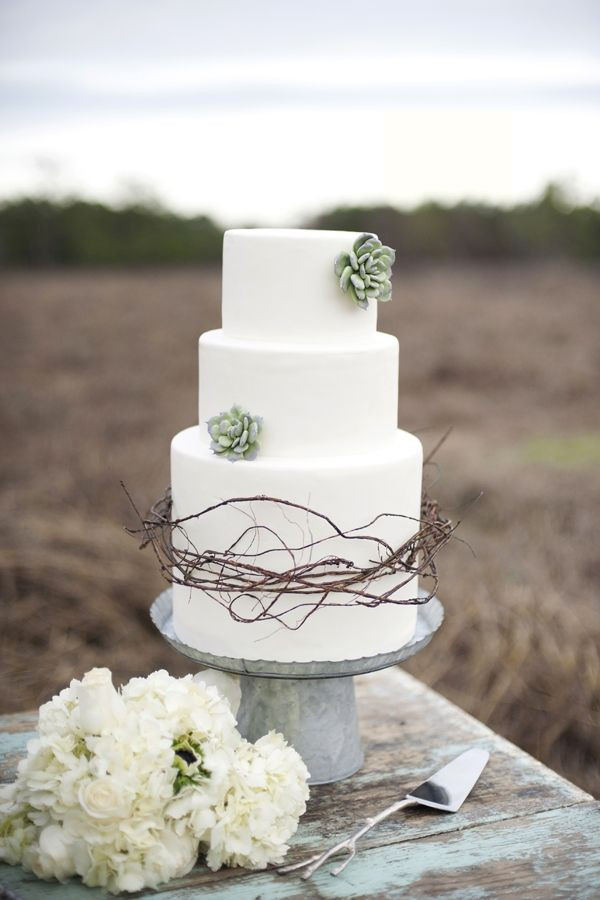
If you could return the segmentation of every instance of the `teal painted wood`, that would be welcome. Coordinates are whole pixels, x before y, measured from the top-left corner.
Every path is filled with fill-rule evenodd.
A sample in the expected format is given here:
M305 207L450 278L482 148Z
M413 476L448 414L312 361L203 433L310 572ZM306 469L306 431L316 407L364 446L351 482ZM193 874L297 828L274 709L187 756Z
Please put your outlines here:
M463 897L510 896L513 886L527 884L526 896L592 896L600 893L599 807L590 797L397 668L363 677L357 683L361 731L366 740L366 761L360 773L344 782L313 788L307 814L303 818L286 862L292 862L347 835L361 820L384 807L455 754L474 744L488 748L493 756L475 790L458 815L445 815L423 810L408 811L379 825L362 843L359 855L338 879L324 871L307 884L296 877L225 869L215 874L200 864L184 879L165 885L158 893L167 900L189 900L196 897L288 897L433 896ZM68 885L40 882L18 868L0 866L0 882L24 899L76 900L106 896L72 881ZM0 719L0 779L9 780L36 722L33 713Z
M218 883L199 885L191 878L175 887L166 886L161 890L137 896L159 896L164 900L184 900L225 897L229 900L268 899L395 897L428 898L435 896L459 900L518 896L530 898L598 898L600 886L600 814L597 803L587 803L572 807L486 825L360 851L341 876L333 878L327 869L319 871L308 883L295 876L279 876L274 872L236 874ZM78 900L104 896L101 891L87 889L76 883L64 885L46 883L23 877L17 869L2 871L3 883L10 889L20 893L24 900Z

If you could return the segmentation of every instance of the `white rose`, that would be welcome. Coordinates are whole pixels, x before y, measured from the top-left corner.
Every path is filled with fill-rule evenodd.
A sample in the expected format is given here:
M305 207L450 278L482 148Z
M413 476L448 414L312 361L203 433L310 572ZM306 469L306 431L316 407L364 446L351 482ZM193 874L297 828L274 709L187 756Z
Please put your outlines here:
M87 734L100 734L113 728L121 722L126 716L125 704L113 685L111 671L105 668L95 668L86 673L77 689L80 728Z
M124 785L116 779L110 776L89 780L79 787L78 798L81 808L91 817L95 819L116 819L128 816L131 804Z

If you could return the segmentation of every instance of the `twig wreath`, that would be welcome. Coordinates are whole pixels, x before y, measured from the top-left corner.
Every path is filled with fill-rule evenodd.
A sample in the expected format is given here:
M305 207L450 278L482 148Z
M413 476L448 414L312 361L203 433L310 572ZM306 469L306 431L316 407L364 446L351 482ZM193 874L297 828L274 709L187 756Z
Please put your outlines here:
M321 607L348 606L376 607L382 604L415 605L426 603L435 593L438 583L435 556L450 539L457 526L441 515L438 503L423 495L420 520L394 513L381 513L364 525L344 531L326 514L289 500L263 495L228 498L185 518L173 519L170 488L153 506L145 518L140 514L127 489L123 486L140 521L140 528L126 530L141 539L140 549L151 546L166 581L198 589L221 604L236 622L276 621L290 630L296 630ZM251 522L225 551L195 547L186 530L190 523L206 518L229 506L246 514ZM291 509L301 513L306 524L306 539L290 547L274 529L260 522L260 511L274 506L287 517ZM403 518L419 523L416 532L397 549L368 529L388 518ZM393 595L418 576L431 579L430 588L424 595L398 599ZM358 542L369 542L373 551L367 564L359 565L352 560L352 548ZM327 553L327 542L340 539L348 541L349 555ZM398 574L398 582L384 591L377 591L378 579ZM269 555L288 556L290 563L277 570L270 565ZM260 536L269 534L276 547L258 550ZM313 538L317 526L326 533L322 538ZM292 625L286 619L293 613L300 613ZM285 608L278 602L284 594L286 599Z

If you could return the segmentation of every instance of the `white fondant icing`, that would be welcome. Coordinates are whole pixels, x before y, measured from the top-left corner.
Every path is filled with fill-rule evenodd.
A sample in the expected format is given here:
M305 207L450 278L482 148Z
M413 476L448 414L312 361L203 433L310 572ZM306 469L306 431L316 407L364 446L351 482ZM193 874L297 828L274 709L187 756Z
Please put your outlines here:
M298 344L277 344L231 338L220 330L204 333L199 342L199 418L206 444L210 443L205 421L236 403L263 419L260 441L260 456L344 456L368 452L392 440L397 427L398 341L392 336L376 332L360 343L325 346Z
M223 255L223 291L222 306L223 330L228 336L246 339L289 343L342 344L367 338L376 331L377 302L371 302L367 310L359 309L349 296L342 291L334 271L335 258L341 252L350 250L360 232L303 230L299 229L236 229L225 232Z
M357 457L341 455L327 458L270 458L261 456L253 462L242 461L232 464L213 456L198 426L179 433L172 442L171 462L174 517L190 516L221 500L239 496L270 495L306 505L331 517L341 529L357 528L384 511L412 518L386 518L367 529L397 548L416 531L420 508L422 451L418 438L398 430L383 447ZM217 655L285 661L334 660L358 658L393 651L411 638L416 622L416 606L384 604L375 608L340 606L320 609L294 632L274 622L237 623L216 600L194 589L174 584L173 602L175 631L182 642ZM189 538L196 548L223 550L234 542L249 524L246 515L229 507L186 524ZM260 503L255 511L259 522L273 528L292 548L308 540L305 514ZM363 566L373 557L373 544L336 538L325 544L319 555L339 554ZM393 593L396 601L417 596L416 578ZM291 565L286 554L269 555L269 568L278 569ZM402 576L387 576L376 582L380 593L403 581ZM298 604L298 597L283 596L279 601L278 613ZM345 604L351 598L340 592L328 599ZM287 622L293 625L301 612L288 613ZM263 535L262 549L273 547ZM312 539L322 536L317 529ZM301 555L295 562L308 561Z

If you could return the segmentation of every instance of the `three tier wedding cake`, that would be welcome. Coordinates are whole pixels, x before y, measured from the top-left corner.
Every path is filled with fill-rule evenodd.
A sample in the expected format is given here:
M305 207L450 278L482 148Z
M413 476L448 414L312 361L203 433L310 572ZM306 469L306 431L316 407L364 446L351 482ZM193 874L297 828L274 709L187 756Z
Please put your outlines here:
M376 331L377 302L391 297L390 272L393 253L372 235L338 231L243 229L225 233L223 260L222 329L204 333L199 340L199 424L174 436L171 457L173 519L184 524L172 534L182 559L203 557L203 564L216 570L216 590L191 587L183 564L174 575L173 606L175 634L185 644L219 656L287 662L352 659L394 651L411 639L416 623L416 606L398 603L417 596L417 580L380 570L365 596L348 590L311 592L315 571L324 577L376 563L381 547L400 548L418 529L421 499L422 449L418 438L397 428L399 348L395 337ZM295 577L274 592L270 573L291 571ZM248 590L246 572L260 588ZM366 537L375 531L381 543L375 545ZM374 591L387 602L368 602ZM229 573L228 559L235 560L235 568Z

